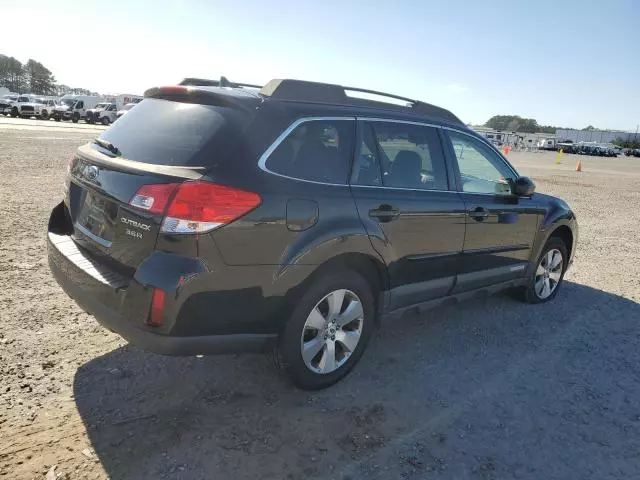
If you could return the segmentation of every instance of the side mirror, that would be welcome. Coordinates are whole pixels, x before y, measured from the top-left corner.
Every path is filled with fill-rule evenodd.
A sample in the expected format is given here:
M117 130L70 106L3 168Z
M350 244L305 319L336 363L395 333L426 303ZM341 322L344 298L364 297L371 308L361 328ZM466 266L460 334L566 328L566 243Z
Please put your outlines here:
M526 177L519 177L512 185L512 194L519 196L531 196L535 191L535 184L530 178Z

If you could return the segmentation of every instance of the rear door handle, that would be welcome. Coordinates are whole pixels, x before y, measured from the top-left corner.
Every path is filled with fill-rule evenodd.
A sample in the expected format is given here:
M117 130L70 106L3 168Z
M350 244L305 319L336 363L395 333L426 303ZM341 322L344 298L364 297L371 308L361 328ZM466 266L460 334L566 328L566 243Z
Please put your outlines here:
M377 208L369 210L369 216L376 219L381 222L388 222L397 219L400 215L399 209L395 208L390 205L383 204Z
M487 219L489 215L489 211L486 209L482 207L477 207L473 210L468 211L468 215L472 218L477 221L483 221Z

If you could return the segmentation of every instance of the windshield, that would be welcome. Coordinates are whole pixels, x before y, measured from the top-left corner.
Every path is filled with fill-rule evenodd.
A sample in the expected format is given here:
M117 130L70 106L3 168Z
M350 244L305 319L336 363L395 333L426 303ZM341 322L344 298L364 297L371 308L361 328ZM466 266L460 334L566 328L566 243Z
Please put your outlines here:
M36 103L45 104L46 102L46 100L42 98L38 98L33 101Z
M13 101L17 100L17 96L13 95L5 95L4 94L3 99L11 100Z
M18 98L18 102L22 103L23 102L28 102L32 100L27 96L21 96L19 97Z
M72 107L76 102L76 100L75 99L71 99L67 98L68 99L63 99L62 98L61 103L70 107Z
M98 109L106 109L111 104L107 103L98 103L95 108Z

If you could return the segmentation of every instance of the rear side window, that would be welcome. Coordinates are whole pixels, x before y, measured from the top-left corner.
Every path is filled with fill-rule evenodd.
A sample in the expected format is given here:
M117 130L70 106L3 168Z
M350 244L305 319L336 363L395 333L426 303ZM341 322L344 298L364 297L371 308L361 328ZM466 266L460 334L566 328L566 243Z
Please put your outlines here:
M437 130L432 127L397 122L366 122L363 126L362 143L354 172L354 183L364 185L383 185L389 187L428 190L447 190L448 186L445 163Z
M240 137L249 120L248 114L238 110L224 107L176 102L158 99L145 99L99 136L117 147L125 159L151 164L177 166L213 166Z
M266 161L265 166L269 171L294 178L333 184L345 184L352 154L355 121L351 119L339 120L315 120L302 123L295 128L278 146L270 155Z

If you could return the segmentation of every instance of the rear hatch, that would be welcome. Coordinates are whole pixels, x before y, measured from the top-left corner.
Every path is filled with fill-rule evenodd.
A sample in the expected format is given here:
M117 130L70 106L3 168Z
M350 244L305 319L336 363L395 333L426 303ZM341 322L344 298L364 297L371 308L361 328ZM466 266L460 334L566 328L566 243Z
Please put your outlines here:
M251 118L248 111L232 107L149 98L143 101L92 142L79 148L70 164L66 202L73 225L73 240L117 270L132 274L136 268L154 249L165 217L166 209L184 182L197 182L204 172L223 159L231 146L239 139Z

